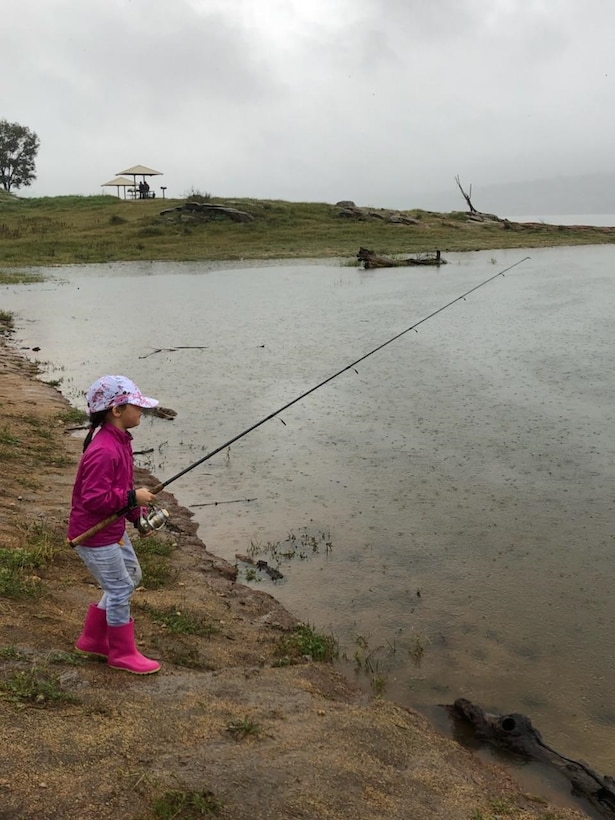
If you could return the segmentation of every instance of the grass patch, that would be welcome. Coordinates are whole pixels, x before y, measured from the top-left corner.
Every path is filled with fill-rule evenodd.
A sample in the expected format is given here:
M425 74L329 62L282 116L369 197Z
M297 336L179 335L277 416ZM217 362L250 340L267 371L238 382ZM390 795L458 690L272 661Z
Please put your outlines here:
M14 461L19 460L23 463L31 459L35 461L37 467L43 466L64 467L69 466L74 463L73 458L68 455L63 442L59 440L49 422L34 416L27 415L16 418L14 423L4 425L0 430L0 461ZM19 433L14 432L17 426L21 427Z
M20 443L20 439L13 434L5 424L0 430L0 445L10 447L17 447Z
M31 573L48 565L52 562L60 550L64 548L64 542L58 534L43 522L36 522L22 526L21 546L13 548L0 548L0 596L13 599L38 598L42 592L42 584L41 579Z
M36 283L45 281L45 277L40 274L17 270L13 271L0 270L0 285L6 285L25 284Z
M13 645L9 645L0 649L0 661L20 660L24 657L22 653Z
M139 559L143 574L142 585L149 589L157 589L171 584L177 577L177 571L173 568L170 558L174 550L173 546L165 539L154 533L144 538L134 538L133 545Z
M42 581L38 578L26 577L21 570L10 567L5 567L0 564L0 597L9 598L14 600L39 598L42 593Z
M89 418L88 414L84 411L73 407L69 407L58 414L58 419L63 423L67 425L81 425L87 423Z
M387 682L387 678L383 675L380 674L372 676L370 683L371 687L373 691L376 696L381 696L384 692L386 688Z
M0 567L8 569L21 569L21 570L38 568L47 563L39 552L20 548L8 549L0 548Z
M21 704L41 707L53 704L64 703L75 703L79 702L75 696L63 689L57 675L51 674L46 670L34 667L25 671L17 671L0 681L0 691L7 700Z
M69 666L83 666L86 662L86 657L77 651L67 651L57 650L49 653L46 657L47 663Z
M333 551L333 546L330 533L319 529L304 527L297 533L291 530L283 541L268 541L264 543L256 541L251 541L246 553L252 558L262 555L267 556L269 561L273 563L273 568L277 570L283 562L288 562L294 559L306 560L315 555L320 554L328 555ZM260 575L254 568L248 567L246 571L246 581L259 580Z
M31 555L32 560L36 562L33 566L40 567L50 564L53 561L57 554L65 548L65 540L61 535L44 521L35 521L31 523L23 525L22 529L23 533L23 549Z
M171 646L159 645L163 652L167 662L185 668L211 671L215 668L206 660L201 655L196 647L185 645L185 643L175 638Z
M154 622L160 625L169 633L179 635L192 635L204 637L209 637L220 630L217 626L201 616L186 611L182 608L171 606L160 610L148 604L142 604L138 607L143 611L148 613Z
M337 643L333 637L320 634L307 624L298 625L291 633L282 637L276 646L275 653L276 657L281 658L277 665L283 665L287 663L296 663L306 658L316 661L330 662L339 656Z
M152 812L155 820L191 820L202 817L219 815L222 810L223 805L212 792L207 790L197 791L186 791L178 789L169 789L155 799L152 805Z
M8 332L14 328L14 314L8 311L0 310L0 332Z
M42 486L40 481L30 476L23 476L15 479L16 483L24 488L33 490L38 489Z
M248 737L260 738L262 734L262 727L247 716L242 719L243 720L231 722L226 728L226 730L236 741L240 741Z

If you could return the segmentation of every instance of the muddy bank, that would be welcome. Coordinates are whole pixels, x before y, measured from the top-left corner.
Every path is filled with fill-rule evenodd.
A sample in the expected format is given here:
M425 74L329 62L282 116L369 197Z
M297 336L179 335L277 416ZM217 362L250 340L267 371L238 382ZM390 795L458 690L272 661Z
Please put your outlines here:
M67 433L66 401L55 389L37 380L30 365L5 345L0 346L0 454L3 472L4 503L0 508L1 549L15 551L31 543L31 536L45 534L50 560L26 571L25 578L36 586L37 596L0 597L0 720L4 729L0 757L1 818L162 818L159 801L169 801L170 789L186 801L180 817L200 816L195 807L207 800L213 815L230 820L284 818L405 818L571 818L584 816L572 810L555 808L525 793L499 768L484 764L453 741L438 735L422 717L380 698L368 699L329 665L303 657L288 665L280 663L280 646L297 622L273 597L235 583L234 568L211 553L200 540L190 513L169 494L160 494L161 503L169 509L174 527L167 532L169 571L162 585L139 590L133 599L138 638L145 653L162 660L160 674L142 679L107 668L103 662L77 659L71 651L88 602L98 597L87 573L63 539L80 442ZM156 614L171 611L197 617L209 627L200 635L172 632ZM27 699L24 684L35 679L51 681L54 687ZM142 476L153 485L156 477Z

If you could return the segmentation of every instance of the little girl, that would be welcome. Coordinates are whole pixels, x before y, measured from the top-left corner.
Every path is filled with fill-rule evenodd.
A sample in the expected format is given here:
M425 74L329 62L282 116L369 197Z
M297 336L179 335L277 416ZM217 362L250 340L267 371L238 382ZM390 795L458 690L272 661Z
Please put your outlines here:
M135 647L134 622L130 615L130 598L143 577L140 566L126 529L126 519L137 526L143 507L156 497L145 487L133 488L133 459L130 429L139 425L144 408L154 408L159 402L143 395L134 382L124 376L105 375L92 384L86 394L90 423L74 485L67 540L78 542L72 544L104 592L98 604L89 604L83 630L75 645L81 651L105 656L109 666L137 674L151 674L161 669L159 663L144 656ZM110 521L101 529L81 539L82 535L110 517Z

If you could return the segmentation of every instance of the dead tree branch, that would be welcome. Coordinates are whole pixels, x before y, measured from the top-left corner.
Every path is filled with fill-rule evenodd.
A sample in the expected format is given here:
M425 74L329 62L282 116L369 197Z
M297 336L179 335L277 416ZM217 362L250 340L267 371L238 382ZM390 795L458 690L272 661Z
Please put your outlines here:
M471 201L472 189L471 184L470 186L468 194L463 188L460 181L459 174L455 178L456 183L461 193L467 204L471 214L477 214L478 212L473 205Z

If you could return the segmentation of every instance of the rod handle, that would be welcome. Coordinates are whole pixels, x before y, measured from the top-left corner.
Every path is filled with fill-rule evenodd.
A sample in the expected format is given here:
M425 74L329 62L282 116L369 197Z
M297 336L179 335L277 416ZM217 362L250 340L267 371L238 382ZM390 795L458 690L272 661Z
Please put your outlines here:
M129 509L124 507L124 509L113 514L74 538L68 540L68 544L73 547L77 546L87 539L91 537L115 521Z

